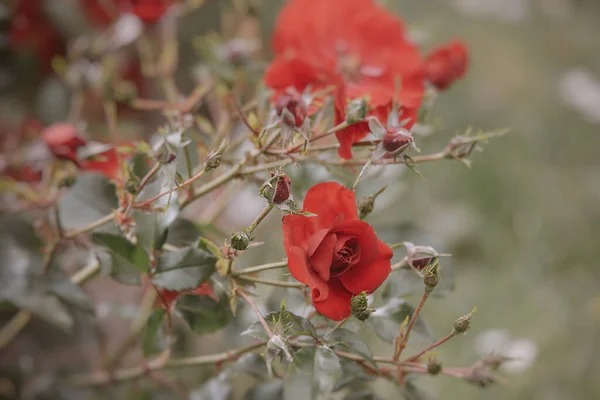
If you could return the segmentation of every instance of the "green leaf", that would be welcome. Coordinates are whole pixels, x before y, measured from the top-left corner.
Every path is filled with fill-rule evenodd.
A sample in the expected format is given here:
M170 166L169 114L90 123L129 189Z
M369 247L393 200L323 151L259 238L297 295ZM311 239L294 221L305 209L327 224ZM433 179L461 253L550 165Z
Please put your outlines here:
M144 332L142 340L142 346L145 357L160 352L169 346L168 338L167 338L163 329L163 324L166 313L165 309L154 309L147 322L145 331Z
M343 389L353 392L365 391L368 388L367 383L376 379L375 377L366 373L364 368L351 360L340 358L342 373L342 377L336 383L334 387L334 392Z
M278 400L282 399L283 395L283 382L279 380L275 380L275 381L263 383L255 386L247 391L244 395L243 400Z
M50 266L47 276L47 280L51 291L59 298L63 301L77 307L83 311L94 312L94 307L87 293L78 285L72 282L70 278L61 270L59 265L54 265L54 261Z
M0 258L2 262L0 269L0 302L8 302L19 308L25 309L31 312L36 316L66 331L72 329L73 321L65 307L57 298L49 281L45 276L42 267L42 258L40 253L41 241L36 235L30 218L23 214L6 214L0 216Z
M190 220L180 217L179 217L169 226L167 239L166 243L176 246L186 246L192 244L198 239L202 232L196 224Z
M227 303L216 301L206 296L184 295L177 300L176 309L194 332L201 334L215 332L225 327L229 322L232 316Z
M140 285L140 274L149 272L150 268L150 260L147 253L139 246L132 243L122 236L102 233L94 233L93 238L94 242L100 246L96 248L96 255L103 271L118 281L124 284Z
M302 400L307 399L324 400L329 399L334 387L336 381L341 378L342 372L339 359L335 353L327 347L318 344L318 346L303 348L294 354L294 361L288 370L284 382L284 387L283 400Z
M398 335L400 326L407 316L409 319L416 310L404 300L399 298L392 298L383 306L376 309L366 321L380 338L392 344ZM420 315L416 321L411 333L410 338L418 337L429 343L433 341L431 330L425 323Z
M268 376L268 372L266 366L265 361L263 357L257 353L248 353L241 356L232 366L227 369L227 375L229 376L240 373L246 373L251 375L261 380L266 380Z
M230 383L226 380L219 377L215 377L206 382L200 389L197 389L189 393L189 400L228 400L232 398L233 392Z
M218 259L210 253L198 247L198 245L194 245L171 252L165 252L158 257L157 262L157 271L152 278L153 283L158 286L170 290L175 290L179 291L196 288L202 283L208 280L215 270L215 265Z
M152 207L164 210L151 212L137 211L133 213L133 217L136 223L135 232L138 239L138 243L144 247L149 252L160 249L167 239L169 226L174 222L178 215L179 211L179 205L177 201L177 192L175 191L170 194L163 196L152 203ZM176 187L175 182L176 167L173 163L162 166L156 174L155 178L148 183L143 189L138 196L138 201L143 201Z
M361 356L370 363L377 369L377 366L373 359L373 356L367 344L363 342L361 338L355 333L349 330L342 328L338 328L326 334L323 339L327 345L341 347L343 351L348 351L354 354L357 354Z
M58 209L61 226L66 230L70 230L82 228L113 212L118 206L118 200L116 195L115 188L104 176L96 173L80 173L77 177L76 181L62 198L58 204ZM117 233L117 228L114 222L110 222L95 229L94 232L104 232Z
M269 325L274 333L287 337L300 335L309 336L314 338L318 338L315 328L311 322L307 319L294 314L286 310L275 312L271 312L265 316L265 320ZM269 338L265 330L260 321L256 321L250 325L242 334L251 336L255 338L265 340Z

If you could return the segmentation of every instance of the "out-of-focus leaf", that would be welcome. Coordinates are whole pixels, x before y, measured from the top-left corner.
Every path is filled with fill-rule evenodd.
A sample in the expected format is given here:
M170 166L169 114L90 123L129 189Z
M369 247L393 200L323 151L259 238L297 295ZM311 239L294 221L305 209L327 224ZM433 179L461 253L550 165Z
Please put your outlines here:
M377 368L370 350L367 344L363 342L361 338L354 332L342 328L338 328L326 334L323 339L326 344L330 346L336 346L341 348L341 350L350 352L361 356L376 368Z
M116 195L114 186L102 175L95 173L79 173L76 181L62 198L58 204L58 208L61 225L65 230L77 229L82 228L109 214L118 208L118 200ZM95 232L104 232L117 233L117 228L113 221L106 224L95 229Z
M229 382L226 380L219 377L215 377L207 382L200 388L190 392L189 396L190 400L228 400L232 398L233 391Z
M240 357L227 371L229 375L240 373L246 373L252 375L257 378L263 380L267 380L268 372L266 366L265 361L262 356L256 353L248 353Z
M139 243L148 251L160 249L167 239L168 235L167 228L174 222L178 215L179 211L179 206L177 200L177 190L171 193L163 196L152 203L153 208L161 209L164 211L155 211L151 212L135 211L133 214L136 224L135 232ZM176 187L175 181L176 169L176 165L172 163L162 166L156 174L155 178L148 183L142 190L138 196L138 201L143 201Z
M431 400L431 397L426 394L422 391L410 380L406 381L405 389L402 393L406 400Z
M352 392L357 392L366 390L368 382L375 380L375 377L366 373L364 368L351 360L340 358L340 362L342 371L342 376L336 383L334 387L334 392L343 389L343 388Z
M47 279L49 285L52 292L58 296L63 301L75 306L84 311L90 312L94 312L94 307L87 293L78 285L72 282L70 278L60 269L60 266L51 264L48 272Z
M169 345L168 340L163 329L163 322L166 313L164 309L154 309L147 322L142 341L142 345L144 353L146 356L158 353L165 349Z
M311 322L307 319L294 314L286 310L270 313L265 316L265 320L269 325L274 333L280 334L284 337L288 337L298 335L310 336L316 338L318 337L315 328ZM265 340L269 338L265 330L260 321L254 321L242 334Z
M65 308L56 297L51 286L42 271L42 257L39 252L41 243L34 230L29 218L22 214L0 215L0 258L2 262L0 269L0 302L7 302L31 312L36 316L66 331L71 329L73 321Z
M178 291L195 288L210 278L215 269L217 258L210 253L198 247L198 245L194 245L171 252L165 252L158 257L157 264L157 271L152 278L153 283L158 286L171 290L176 290Z
M139 245L135 245L122 236L102 233L95 233L93 237L94 242L99 245L96 249L96 255L103 271L121 283L138 285L140 282L140 274L149 272L150 266L150 261L147 253Z
M318 346L303 348L294 354L294 361L288 370L284 382L284 387L283 400L302 400L307 399L324 400L328 399L334 387L336 381L341 378L342 372L339 359L335 353L327 347L318 344Z
M366 321L380 338L392 344L399 333L400 326L405 319L411 317L415 309L403 299L397 298L392 298L383 306L376 309ZM433 341L431 330L419 315L411 332L411 338L419 337L423 340L429 342Z
M225 327L231 319L231 313L227 304L228 303L217 301L206 296L184 295L177 300L176 309L188 324L193 331L200 334L215 332Z
M279 380L274 381L260 384L248 390L244 395L243 400L278 400L282 399L283 395L283 382Z
M169 226L166 244L167 243L176 246L187 246L196 241L202 233L198 226L193 222L187 219L179 217Z

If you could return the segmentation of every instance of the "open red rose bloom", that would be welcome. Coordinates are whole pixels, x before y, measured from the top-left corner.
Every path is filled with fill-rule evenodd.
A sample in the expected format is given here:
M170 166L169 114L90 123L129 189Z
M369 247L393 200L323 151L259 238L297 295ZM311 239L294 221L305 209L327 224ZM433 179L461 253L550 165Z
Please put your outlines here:
M310 287L314 305L317 311L332 320L341 320L349 316L351 312L350 303L353 296L365 291L370 293L377 289L385 280L390 272L390 260L393 255L392 250L376 236L375 232L369 224L359 219L355 201L354 192L334 182L325 182L312 187L306 194L303 210L317 216L288 215L283 218L284 245L288 258L289 269L293 277Z
M281 12L274 32L273 47L276 57L265 74L266 85L280 93L291 86L302 92L310 85L312 92L333 86L343 93L342 99L336 101L336 125L344 120L346 100L368 96L371 114L385 122L394 102L400 106L401 118L408 121L404 128L409 129L416 122L424 91L424 79L420 54L416 46L407 39L403 23L371 0L290 0ZM369 134L368 124L362 122L335 133L340 143L339 155L347 159L352 157L352 145Z

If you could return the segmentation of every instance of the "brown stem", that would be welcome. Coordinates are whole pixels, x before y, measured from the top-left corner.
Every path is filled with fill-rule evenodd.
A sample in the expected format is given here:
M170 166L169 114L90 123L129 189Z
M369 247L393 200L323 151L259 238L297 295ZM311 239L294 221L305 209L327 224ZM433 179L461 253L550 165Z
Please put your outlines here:
M407 326L406 331L400 343L399 347L399 351L395 354L394 359L399 360L402 352L406 346L408 342L410 334L415 324L416 320L429 296L428 292L424 292L422 297L417 307L412 315L410 320Z
M408 362L412 362L416 361L420 359L420 357L443 344L455 336L456 336L457 333L453 330L453 331L444 337L440 339L423 350L417 354L408 358L406 361Z
M255 312L260 322L269 336L269 337L273 337L273 333L269 326L265 320L257 306L250 296L247 295L244 290L239 287L235 289L236 294L243 298L246 302Z
M279 287L290 288L295 288L300 289L304 288L305 284L294 282L289 282L259 278L243 275L240 276L236 276L237 279L249 282L267 285Z

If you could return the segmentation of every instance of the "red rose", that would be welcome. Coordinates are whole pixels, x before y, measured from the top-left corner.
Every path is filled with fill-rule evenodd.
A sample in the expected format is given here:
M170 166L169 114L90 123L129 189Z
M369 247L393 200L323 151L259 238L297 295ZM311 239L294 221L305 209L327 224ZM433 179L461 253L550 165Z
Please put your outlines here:
M289 87L282 93L278 96L275 102L275 108L278 116L282 118L282 121L289 126L301 127L308 113L307 107L301 94L293 87Z
M354 192L334 182L325 182L312 187L306 194L303 210L317 216L289 215L283 218L284 245L288 258L289 270L293 277L310 287L314 305L317 311L333 320L341 320L349 316L351 312L350 303L353 296L365 291L371 293L383 283L390 272L390 260L393 255L392 250L377 237L372 227L366 222L359 220L355 201Z
M107 9L100 0L84 0L85 10L90 19L99 25L107 25L112 22L115 15L110 15L110 12L121 13L129 12L140 18L144 23L151 24L157 22L171 5L176 2L173 0L112 0L112 9Z
M280 92L291 86L303 93L308 84L314 92L333 85L346 92L341 102L336 100L336 123L343 122L345 115L344 107L347 100L368 96L371 114L385 121L395 99L401 107L401 118L410 120L405 127L409 129L416 122L424 90L424 81L421 58L418 49L406 37L402 22L371 0L290 0L281 12L275 28L273 46L276 57L266 72L265 81L268 86ZM352 158L352 145L369 134L368 124L362 122L335 133L340 143L339 155L344 158Z
M424 69L426 77L437 89L444 90L450 86L454 81L462 77L466 71L468 63L468 50L462 42L454 41L446 45L435 50L425 59Z
M169 308L181 295L191 294L199 296L207 296L216 301L219 300L218 299L211 286L208 282L204 282L197 288L189 290L181 291L176 291L165 289L159 289L159 298L156 305L158 307L162 307Z
M82 146L87 142L79 136L79 131L72 123L60 122L51 125L43 129L40 134L42 139L57 158L70 160L78 164L77 155L77 149Z
M116 179L119 175L121 167L121 161L118 156L116 149L113 147L106 151L95 155L91 159L78 160L79 170L91 172L97 172L103 175L109 179Z

